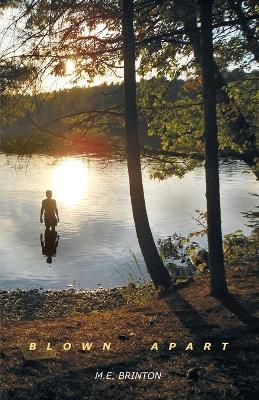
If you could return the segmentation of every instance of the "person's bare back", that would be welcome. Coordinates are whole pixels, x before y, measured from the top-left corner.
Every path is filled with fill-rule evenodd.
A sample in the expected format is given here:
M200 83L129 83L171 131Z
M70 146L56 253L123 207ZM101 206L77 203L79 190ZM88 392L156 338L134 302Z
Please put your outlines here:
M59 221L59 217L58 212L56 201L52 198L52 191L48 190L46 192L46 199L43 200L40 215L40 221L42 224L43 220L43 213L44 215L44 221L45 223L46 229L50 229L50 226L53 231Z

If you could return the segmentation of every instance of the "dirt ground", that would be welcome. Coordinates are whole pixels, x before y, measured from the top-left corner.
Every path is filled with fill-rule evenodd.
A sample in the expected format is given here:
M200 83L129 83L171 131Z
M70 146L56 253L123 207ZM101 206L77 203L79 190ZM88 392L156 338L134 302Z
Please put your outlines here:
M161 400L194 399L255 399L259 390L258 358L258 299L259 295L258 272L255 267L251 268L234 268L227 273L228 286L232 296L221 302L209 296L208 277L200 277L186 287L174 291L165 298L149 297L140 303L124 305L111 310L101 311L96 310L87 313L57 318L37 318L33 320L18 320L3 322L1 326L0 349L1 386L0 399L36 399L90 399L95 400L140 399ZM90 350L83 350L82 343L93 343ZM36 343L37 349L29 352L30 343ZM142 372L140 379L130 379L137 372ZM103 350L104 343L110 343L110 350ZM101 379L95 376L97 371L103 374ZM71 350L63 350L63 344L67 348L71 345ZM122 379L126 371L128 379ZM210 349L204 350L205 342ZM46 350L48 343L52 350ZM228 343L223 351L223 343ZM157 379L153 377L155 371Z

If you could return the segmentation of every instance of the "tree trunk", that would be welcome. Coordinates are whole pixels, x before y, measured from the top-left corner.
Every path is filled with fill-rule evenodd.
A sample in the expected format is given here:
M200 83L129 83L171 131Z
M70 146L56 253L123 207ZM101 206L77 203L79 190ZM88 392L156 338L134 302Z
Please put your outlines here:
M245 14L242 8L242 1L238 0L239 1L233 0L228 0L230 7L235 13L239 20L239 24L243 33L243 34L247 40L247 47L250 52L254 55L254 59L258 62L259 62L259 45L256 30L250 27Z
M225 104L225 109L224 114L226 118L229 136L233 139L234 143L245 147L244 154L244 159L250 167L254 167L256 164L256 160L258 156L258 152L256 148L256 137L254 129L251 126L249 122L235 103L230 99L226 89L227 84L217 64L213 57L213 65L215 77L215 81L216 97L218 104ZM189 31L188 35L192 45L196 62L201 66L202 63L201 58L201 38L198 29L195 6L189 2L189 13L186 13L183 17L184 28ZM255 172L258 179L258 176L255 170Z
M134 10L133 9L133 0L123 0L123 13L122 17L123 39L124 73L125 109L126 118L127 160L130 190L131 201L134 221L139 244L149 273L153 282L156 287L168 288L170 284L171 278L160 257L153 238L148 219L145 202L142 178L138 130L136 95L135 51L135 39L133 23Z
M223 248L222 238L221 223L220 191L219 184L218 146L217 131L216 100L213 48L212 23L212 0L199 0L201 15L201 58L203 87L204 109L204 125L205 147L205 162L206 184L207 212L209 260L211 281L211 294L216 297L223 297L228 293L225 276Z

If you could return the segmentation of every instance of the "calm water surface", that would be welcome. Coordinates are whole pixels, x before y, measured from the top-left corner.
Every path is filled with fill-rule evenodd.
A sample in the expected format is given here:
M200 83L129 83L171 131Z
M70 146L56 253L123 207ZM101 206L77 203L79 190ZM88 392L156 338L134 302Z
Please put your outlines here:
M145 269L138 245L132 217L129 196L127 171L125 163L107 163L103 160L83 157L68 158L33 157L28 163L16 157L0 154L0 188L1 192L0 213L1 230L0 239L0 288L66 288L74 282L81 288L111 287L122 284L129 280L130 273L136 277L140 275L132 256L131 251L137 256L141 269L146 276ZM193 218L196 209L205 210L205 196L204 171L202 167L198 167L182 179L172 178L162 182L151 180L148 175L148 171L144 170L144 184L147 206L151 227L156 240L176 232L183 235L198 229L197 225ZM251 193L259 193L255 177L244 164L236 161L221 164L221 187L223 232L227 233L241 228L248 234L250 229L245 226L246 221L241 212L254 210L257 198ZM46 189L53 189L53 197L57 200L60 216L60 223L57 228L59 239L56 255L50 265L42 252L40 237L42 232L44 241L44 226L39 223L40 206Z

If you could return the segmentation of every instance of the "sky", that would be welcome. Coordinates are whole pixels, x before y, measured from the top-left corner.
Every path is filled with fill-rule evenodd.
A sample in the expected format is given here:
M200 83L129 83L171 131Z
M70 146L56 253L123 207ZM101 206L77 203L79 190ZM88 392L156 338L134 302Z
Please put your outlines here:
M66 67L66 75L62 77L58 77L50 74L48 70L42 74L40 91L55 91L63 89L68 89L75 86L83 87L96 86L105 83L109 84L113 82L123 82L123 70L119 68L116 72L119 76L119 78L110 72L103 76L98 76L91 82L86 77L75 82L74 65L72 60L67 60ZM17 19L18 11L10 8L3 11L0 15L0 60L5 58L7 54L18 56L26 50L25 46L19 46L20 41L18 37L18 30L23 27L24 19L19 22L15 25L14 22ZM229 64L229 70L233 69L238 66ZM185 79L187 78L186 74L182 74L179 78ZM187 58L180 61L178 61L184 64L188 61ZM151 71L148 77L154 76L154 71ZM7 30L7 29L11 24L11 28Z
M62 77L59 77L52 75L47 71L42 75L41 80L42 82L40 90L43 91L55 91L64 89L68 89L75 86L83 87L96 86L105 83L109 84L113 82L123 81L122 71L117 71L117 76L116 76L110 72L103 76L97 76L94 80L90 82L87 77L79 80L75 83L74 65L72 60L68 60L66 64L66 75ZM20 41L18 37L18 29L22 27L22 22L15 25L14 22L17 18L17 10L10 8L3 11L0 15L0 59L20 55L25 50L25 46L21 47L17 45Z

